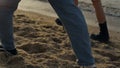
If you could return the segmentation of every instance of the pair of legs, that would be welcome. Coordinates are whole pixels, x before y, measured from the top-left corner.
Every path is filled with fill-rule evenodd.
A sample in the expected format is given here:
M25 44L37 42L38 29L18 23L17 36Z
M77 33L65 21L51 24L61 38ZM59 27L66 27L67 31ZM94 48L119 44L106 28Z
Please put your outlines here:
M92 56L91 49L91 45L90 41L87 27L86 22L81 11L82 10L78 10L80 9L76 6L75 5L73 0L48 0L58 15L60 19L62 22L62 23L66 30L70 39L72 46L73 49L78 59L78 64L82 66L90 66L94 64L95 64L94 58ZM87 67L90 68L95 68L93 67Z
M14 43L13 32L13 19L12 19L14 11L16 10L19 0L15 0L11 1L7 0L0 0L0 37L2 45L5 50L6 51L11 52L9 53L16 55L14 54L18 54L17 53Z
M73 0L49 0L50 3L57 13L63 23L66 30L70 38L73 49L78 59L78 64L84 66L89 66L86 68L94 68L90 66L95 63L93 56L92 58L91 47L91 46L89 37L86 23L83 16L81 12L78 8L78 7L75 6ZM3 4L0 8L0 36L2 43L3 46L5 50L13 50L11 51L14 52L16 51L13 51L15 49L13 35L13 23L12 18L13 14L17 7L17 5L19 1L16 0L12 1L13 2L12 4L10 3L10 5L7 3L11 2L11 1L7 0L2 0L7 2L5 2L5 7Z
M109 37L108 28L107 28L105 15L102 7L101 0L92 0L92 2L96 12L96 16L98 21L100 30L99 34L96 35L94 34L91 35L91 39L97 40L101 42L108 42L109 41ZM62 22L58 19L56 19L56 21L58 25L62 25ZM74 0L75 5L77 6L78 4L78 0Z

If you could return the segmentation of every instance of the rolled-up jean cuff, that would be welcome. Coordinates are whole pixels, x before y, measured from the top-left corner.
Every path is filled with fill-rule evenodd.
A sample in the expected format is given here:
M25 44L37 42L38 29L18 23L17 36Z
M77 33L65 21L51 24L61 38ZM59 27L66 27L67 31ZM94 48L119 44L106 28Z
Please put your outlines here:
M96 64L94 62L92 63L80 63L78 60L77 64L78 62L78 65L83 66L90 66Z
M94 63L88 64L86 64L82 63L84 64L80 63L77 65L84 66L89 66L94 65Z

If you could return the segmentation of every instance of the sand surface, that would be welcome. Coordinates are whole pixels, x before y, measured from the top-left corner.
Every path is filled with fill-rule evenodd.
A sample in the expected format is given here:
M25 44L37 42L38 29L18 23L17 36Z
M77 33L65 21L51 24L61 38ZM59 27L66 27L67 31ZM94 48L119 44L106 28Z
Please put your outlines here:
M109 29L112 30L119 32L120 32L120 22L119 24L120 20L120 8L119 3L120 5L120 0L102 0L103 7L105 12L108 24ZM48 0L22 0L19 5L18 9L22 10L27 11L38 13L44 15L50 16L53 17L57 17L56 13L54 11L50 5L47 1ZM78 8L79 6L80 10L81 8L87 21L88 25L96 26L98 25L97 22L94 10L92 5L91 0L79 0L79 4Z
M18 55L14 56L10 56L5 53L6 52L0 52L0 68L79 68L79 67L76 62L76 57L72 49L70 44L69 39L66 33L63 29L63 28L55 24L54 19L55 21L55 18L30 12L18 11L17 11L14 16L14 29L15 43L17 47L18 53ZM92 48L93 54L95 58L96 62L98 68L119 68L120 66L120 32L110 31L110 35L111 39L110 38L110 43L106 44L91 40L92 44ZM89 33L98 33L98 27L88 26L89 28Z

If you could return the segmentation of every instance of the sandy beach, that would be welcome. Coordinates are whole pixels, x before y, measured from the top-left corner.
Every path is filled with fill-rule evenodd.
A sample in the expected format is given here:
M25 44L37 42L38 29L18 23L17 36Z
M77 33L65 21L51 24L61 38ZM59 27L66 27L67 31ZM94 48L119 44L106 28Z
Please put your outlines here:
M55 21L55 17L52 17L39 14L31 12L21 11L20 10L16 12L14 16L14 29L15 43L17 47L18 53L18 55L14 56L5 55L7 54L4 52L0 52L0 68L79 68L79 67L76 62L76 57L72 49L70 44L69 39L66 33L63 29L63 28L55 24L54 19ZM119 68L120 66L120 35L119 37L120 33L119 32L111 31L110 32L111 42L107 44L91 40L92 46L93 55L94 55L96 62L98 68ZM89 33L95 33L98 31L98 27L88 26L89 28Z
M108 26L110 30L114 30L115 31L120 32L120 26L119 28L120 24L120 18L119 20L120 16L120 9L119 5L120 1L116 0L102 0L103 7L105 12L108 23ZM19 8L18 9L26 11L38 13L44 15L53 17L57 17L56 13L54 11L48 2L45 2L48 0L22 0L19 5ZM90 0L79 0L79 8L82 9L83 12L85 17L88 24L89 25L93 26L97 26L98 25L97 22L94 10Z
M18 55L14 56L10 56L8 55L4 52L0 52L0 68L80 68L78 64L76 63L76 59L77 59L74 53L70 44L70 42L66 32L64 31L63 27L59 26L55 23L55 18L56 20L57 16L54 11L48 3L46 2L47 0L22 0L17 11L15 12L14 17L14 30L15 44L18 51ZM97 41L91 40L92 46L92 50L94 58L95 57L97 68L120 68L120 9L119 5L120 1L116 0L102 0L103 5L108 23L110 36L110 42L106 44L107 43L101 43ZM89 33L90 34L94 33L98 33L98 26L94 11L92 7L90 0L80 0L79 2L79 6L82 10L84 14L88 25Z

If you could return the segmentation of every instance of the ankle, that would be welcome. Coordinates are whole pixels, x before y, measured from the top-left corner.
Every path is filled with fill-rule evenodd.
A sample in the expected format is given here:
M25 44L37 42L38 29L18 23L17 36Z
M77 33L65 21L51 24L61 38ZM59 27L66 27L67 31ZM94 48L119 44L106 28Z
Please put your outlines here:
M99 25L100 30L100 34L107 35L105 36L109 35L108 29L106 21L104 23L100 24Z

